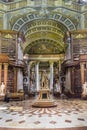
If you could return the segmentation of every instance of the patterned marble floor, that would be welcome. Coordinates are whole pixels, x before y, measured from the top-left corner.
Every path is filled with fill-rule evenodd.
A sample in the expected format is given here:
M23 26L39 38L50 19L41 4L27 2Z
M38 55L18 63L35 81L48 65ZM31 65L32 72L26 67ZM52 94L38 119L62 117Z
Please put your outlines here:
M76 127L79 130L82 128L82 130L87 130L87 102L86 100L72 99L67 99L69 100L63 99L64 100L58 99L54 101L57 103L57 107L47 108L36 108L32 107L32 103L34 102L34 98L33 100L15 101L10 101L9 103L3 102L0 101L0 130L11 129L13 130L14 128L17 129L29 129L27 130L34 129L32 130L37 129L39 130L44 129L50 129L56 130L63 129L65 130L65 128L68 130L70 127L70 130L75 128L75 130L77 130Z

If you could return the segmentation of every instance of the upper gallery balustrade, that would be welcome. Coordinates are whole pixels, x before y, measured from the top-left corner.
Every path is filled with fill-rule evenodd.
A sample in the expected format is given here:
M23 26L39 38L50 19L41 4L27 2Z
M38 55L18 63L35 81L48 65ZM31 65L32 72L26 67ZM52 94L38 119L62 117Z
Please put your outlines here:
M9 11L16 10L22 8L26 7L24 8L33 7L39 7L43 6L50 7L62 8L72 10L78 12L76 11L81 12L87 11L87 3L82 1L83 0L0 0L0 11Z

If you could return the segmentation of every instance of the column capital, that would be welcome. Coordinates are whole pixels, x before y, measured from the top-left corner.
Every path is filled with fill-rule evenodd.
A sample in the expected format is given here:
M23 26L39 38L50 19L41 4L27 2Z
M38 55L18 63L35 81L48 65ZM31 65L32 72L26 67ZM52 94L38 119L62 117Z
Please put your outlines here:
M4 69L8 69L8 63L4 63Z
M28 61L28 66L31 66L32 65L32 61L30 61L29 63Z
M35 65L40 63L40 61L37 61L36 60Z
M82 62L81 61L80 66L84 66L84 64L86 63Z
M2 63L7 66L8 66L8 63Z
M75 69L75 67L71 67L73 68L70 70L74 71Z
M50 60L49 63L52 64L55 62L52 60Z
M2 64L3 63L0 63L0 67Z

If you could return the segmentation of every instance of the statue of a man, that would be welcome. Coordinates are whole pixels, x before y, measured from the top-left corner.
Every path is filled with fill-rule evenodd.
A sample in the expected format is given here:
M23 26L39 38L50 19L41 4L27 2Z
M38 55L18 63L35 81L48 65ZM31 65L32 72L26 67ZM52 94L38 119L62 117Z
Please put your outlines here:
M48 88L48 79L46 71L45 70L42 72L41 81L41 87L44 88Z

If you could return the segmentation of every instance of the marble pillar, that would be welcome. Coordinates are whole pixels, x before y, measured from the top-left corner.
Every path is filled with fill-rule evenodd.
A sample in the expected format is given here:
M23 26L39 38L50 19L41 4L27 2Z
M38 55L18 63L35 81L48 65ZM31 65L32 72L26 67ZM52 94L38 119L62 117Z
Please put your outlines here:
M31 1L32 0L27 0L27 5L30 5Z
M21 43L18 43L18 64L22 64L23 58L23 51L21 47Z
M17 70L18 69L14 68L14 78L13 76L14 80L14 84L13 89L15 93L17 90Z
M75 83L74 75L75 71L74 73L75 69L75 67L72 67L71 70L71 90L73 94L74 92L74 81Z
M59 73L61 70L61 61L59 61Z
M84 63L82 63L80 64L81 72L81 81L83 87L84 81Z
M36 91L38 92L40 88L39 77L39 62L37 62L35 67L36 73Z
M8 27L8 22L7 17L7 13L4 13L3 18L3 29L7 29Z
M71 44L72 43L68 42L68 59L71 59Z
M81 20L80 23L80 28L83 29L84 29L85 25L84 19L84 15L82 13L80 19Z
M2 63L0 63L0 86L1 84L2 80L1 82L2 72Z
M5 90L6 91L7 86L8 74L8 63L4 63L4 78Z
M30 74L31 62L28 64L28 88L30 91Z
M17 72L17 92L19 89L23 89L23 73L20 67L19 69L18 67Z
M83 13L81 13L80 16L80 29L84 29L85 27L85 18ZM81 6L81 11L83 12L85 10L85 6Z
M66 80L65 85L65 89L68 89L71 93L71 69L69 67L66 72L66 78L65 76Z
M50 90L54 89L53 88L53 76L54 72L53 67L53 62L50 62Z
M0 35L0 55L1 53L1 42L2 44L1 36L1 32Z

